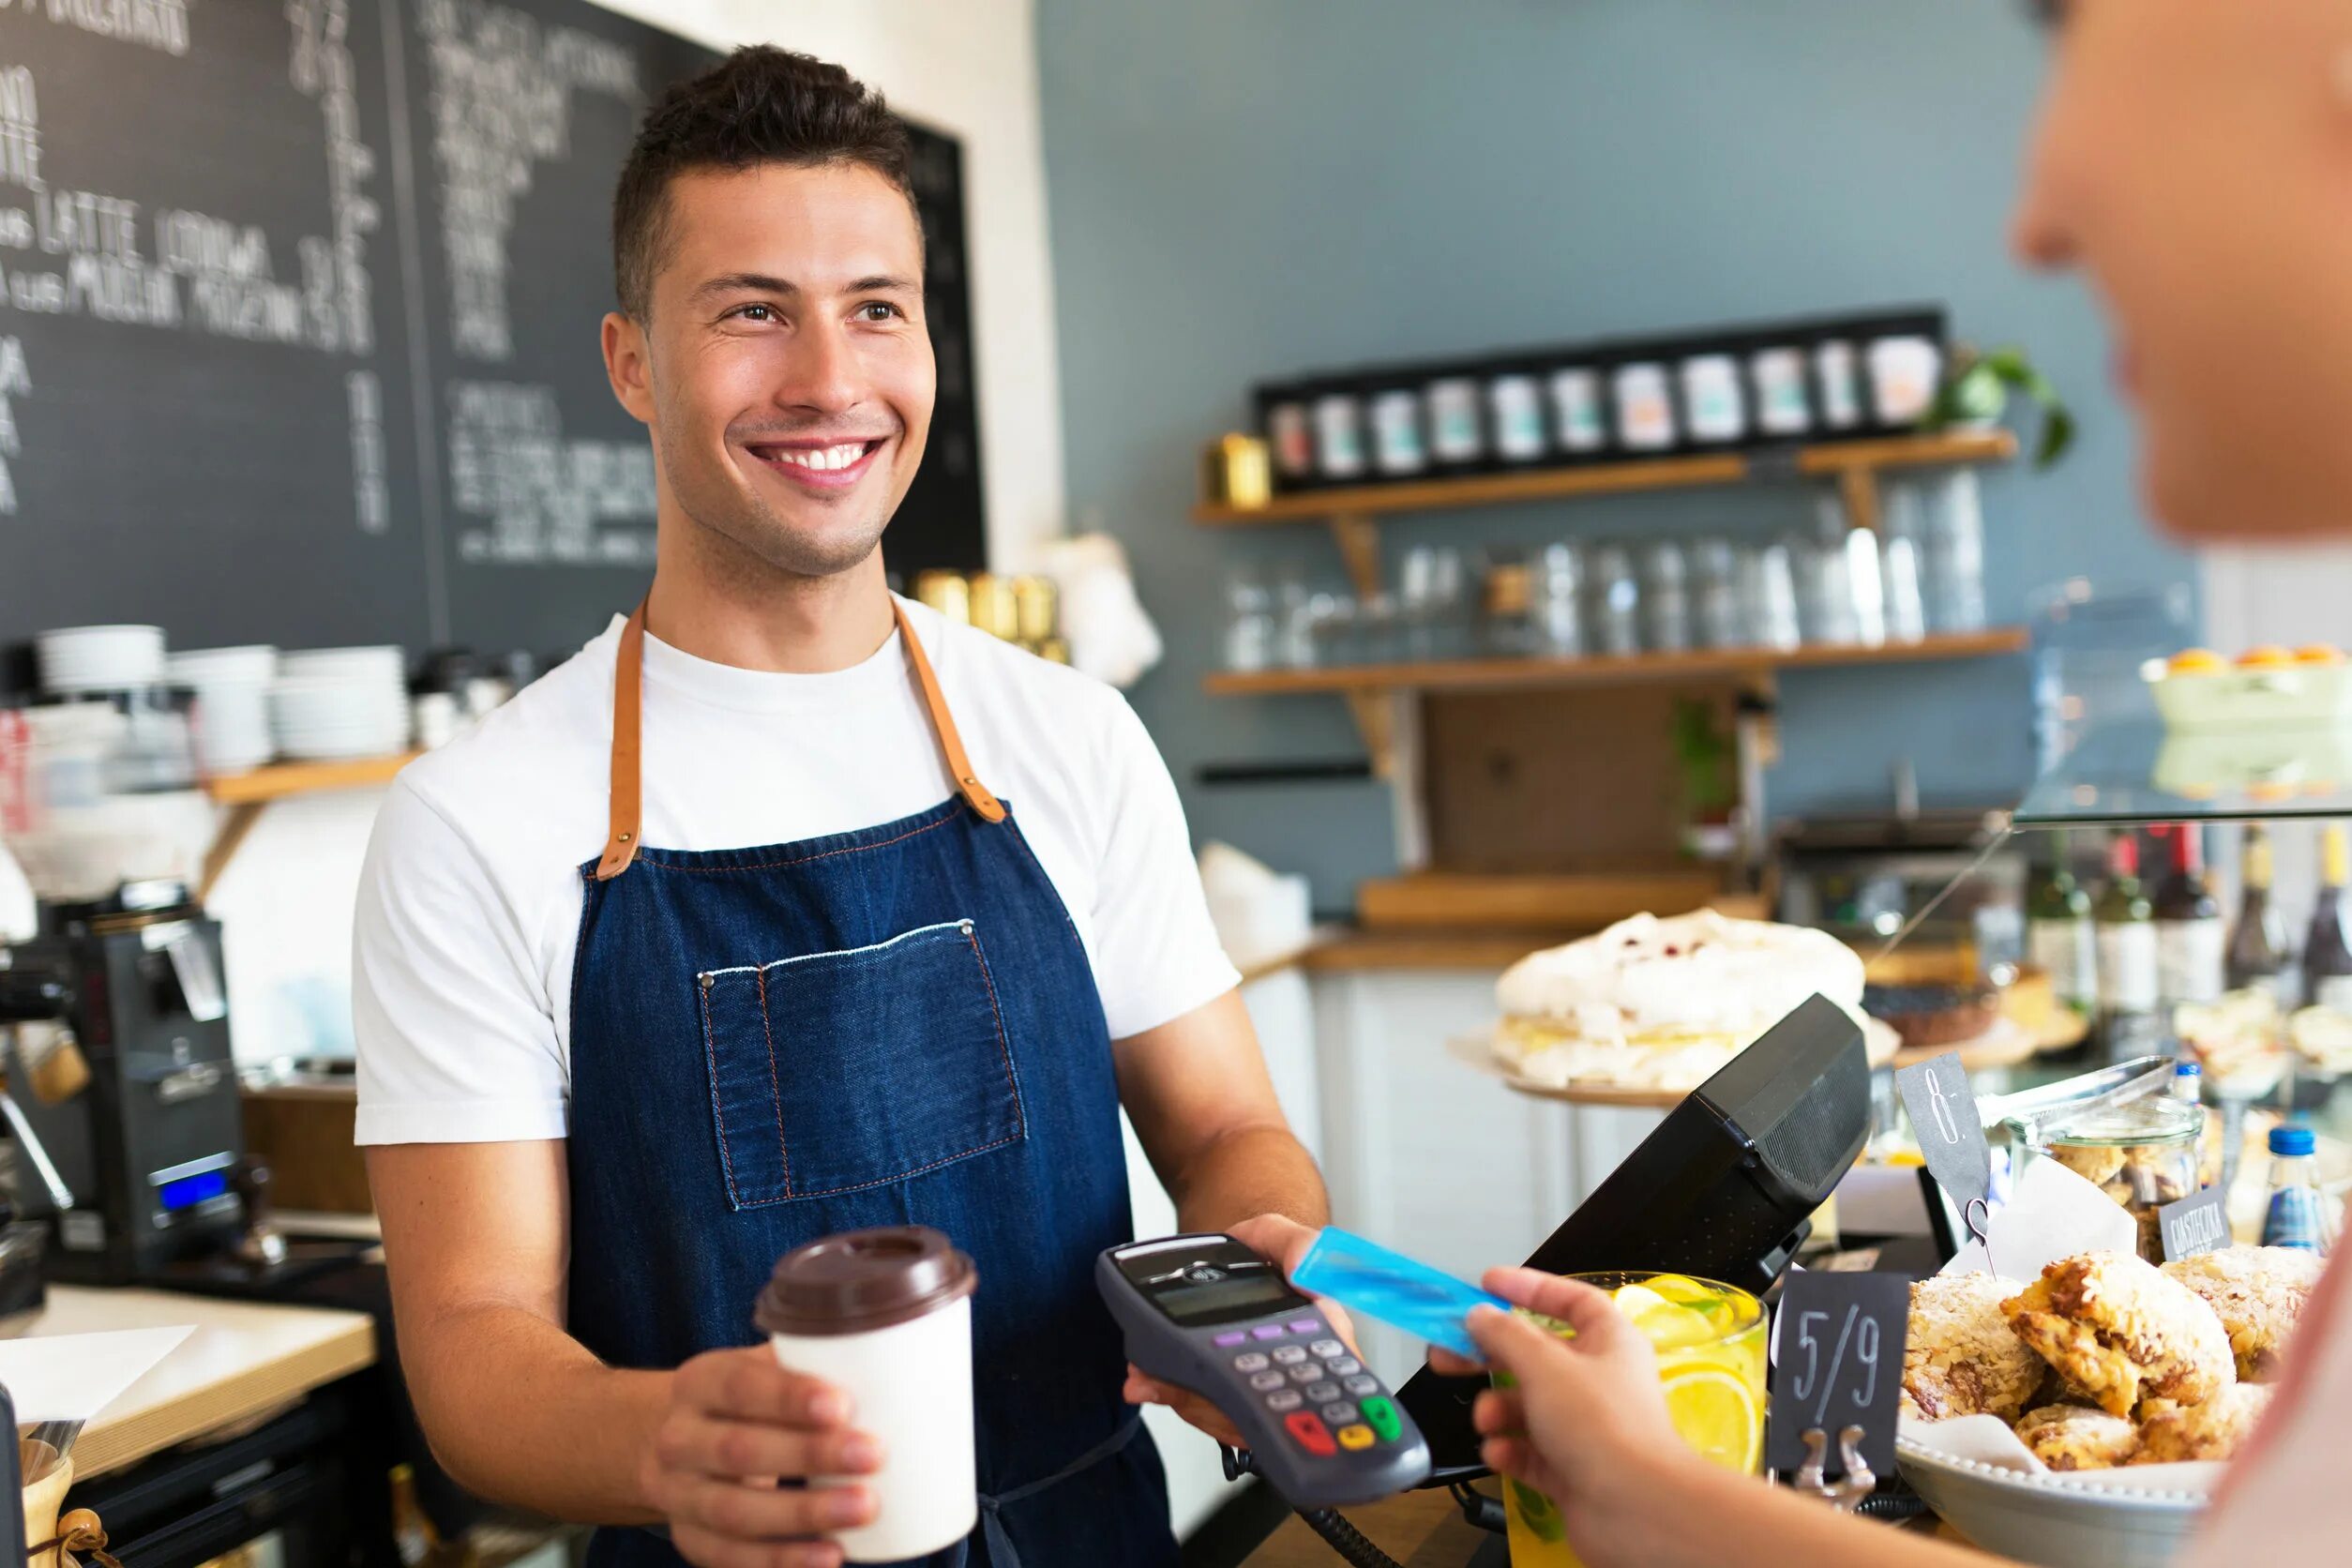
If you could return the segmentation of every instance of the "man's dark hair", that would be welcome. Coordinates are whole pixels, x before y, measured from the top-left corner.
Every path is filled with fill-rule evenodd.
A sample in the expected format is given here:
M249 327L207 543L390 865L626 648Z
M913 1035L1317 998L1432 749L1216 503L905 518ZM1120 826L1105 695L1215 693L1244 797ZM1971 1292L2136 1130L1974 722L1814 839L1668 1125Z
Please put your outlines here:
M648 111L620 176L612 209L615 288L622 310L641 323L648 318L654 276L667 248L667 191L674 176L695 170L742 171L769 162L806 166L843 163L866 166L912 197L909 136L880 96L836 65L768 45L741 48L711 70L671 87Z

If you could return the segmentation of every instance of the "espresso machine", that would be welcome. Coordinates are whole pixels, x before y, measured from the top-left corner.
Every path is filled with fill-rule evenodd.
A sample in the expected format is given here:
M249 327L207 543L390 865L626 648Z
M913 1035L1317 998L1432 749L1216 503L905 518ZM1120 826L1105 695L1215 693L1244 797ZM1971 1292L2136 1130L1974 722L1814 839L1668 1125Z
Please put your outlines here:
M232 1058L219 925L193 903L181 882L128 882L100 901L42 904L38 935L0 949L0 1063L8 1078L0 1107L16 1150L20 1209L50 1224L49 1275L73 1283L205 1285L258 1276L284 1261L284 1242L266 1227L260 1194L266 1176L245 1160L239 1088Z

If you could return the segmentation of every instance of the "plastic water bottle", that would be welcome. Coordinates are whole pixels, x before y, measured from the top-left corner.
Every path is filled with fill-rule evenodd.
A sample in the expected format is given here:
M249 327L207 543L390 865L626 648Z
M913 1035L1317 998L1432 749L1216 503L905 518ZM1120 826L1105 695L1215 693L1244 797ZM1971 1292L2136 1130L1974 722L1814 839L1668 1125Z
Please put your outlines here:
M2272 1164L2262 1239L2263 1245L2289 1247L2325 1254L2333 1242L2332 1228L2316 1179L2314 1133L2309 1127L2289 1125L2273 1128L2268 1137Z
M2202 1072L2200 1063L2189 1061L2176 1062L2169 1093L2173 1098L2192 1106L2199 1106L2201 1102ZM2204 1168L2203 1138L2206 1133L2205 1119L2200 1115L2196 1137L2193 1143L2193 1154L2200 1174Z
M2171 1087L2172 1097L2192 1104L2197 1103L2201 1100L2202 1072L2201 1065L2194 1062L2182 1061L2176 1063Z

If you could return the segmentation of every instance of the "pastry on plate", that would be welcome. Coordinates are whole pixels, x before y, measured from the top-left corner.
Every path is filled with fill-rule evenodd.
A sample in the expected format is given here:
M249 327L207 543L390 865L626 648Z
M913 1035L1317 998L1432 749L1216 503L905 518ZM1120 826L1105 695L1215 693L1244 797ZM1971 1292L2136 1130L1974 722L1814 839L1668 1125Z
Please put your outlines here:
M1600 1084L1675 1090L1695 1088L1816 992L1860 1017L1864 982L1862 957L1833 936L1805 927L1734 918L1705 910L1666 918L1638 914L1591 937L1526 956L1504 972L1496 989L1502 1018L1493 1041L1496 1057L1513 1075L1541 1085Z
M2214 1309L2228 1335L2239 1380L2264 1382L2276 1373L2277 1364L2305 1304L2325 1269L2325 1259L2316 1254L2294 1248L2237 1245L2163 1265L2162 1272L2196 1293Z
M2151 1400L2144 1407L2139 1429L2140 1444L2135 1462L2142 1464L2198 1460L2224 1460L2232 1457L2257 1424L2270 1396L2269 1386L2235 1383L2200 1404L2184 1405L2166 1400Z
M2046 1266L2039 1278L2001 1305L2005 1318L2020 1338L2061 1374L2069 1385L2113 1416L2128 1416L2144 1398L2199 1403L2235 1381L2235 1364L2227 1334L2212 1307L2194 1292L2133 1253L2097 1252L2058 1259Z
M2047 1370L2042 1360L2020 1340L2001 1314L2001 1303L2021 1289L2016 1283L1983 1272L1931 1276L1912 1284L1905 1360L1901 1411L1931 1422L1983 1413L2013 1421L2041 1385Z
M2141 1430L2130 1420L2091 1406L2061 1404L2034 1409L2014 1424L2015 1435L2049 1470L2065 1471L2116 1468L2133 1463L2141 1447Z

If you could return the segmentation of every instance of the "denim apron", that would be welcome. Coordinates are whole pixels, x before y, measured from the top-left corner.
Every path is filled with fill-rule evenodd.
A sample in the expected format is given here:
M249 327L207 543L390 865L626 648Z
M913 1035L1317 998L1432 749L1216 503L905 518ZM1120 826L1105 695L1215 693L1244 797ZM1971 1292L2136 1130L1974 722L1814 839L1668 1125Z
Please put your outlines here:
M898 634L957 792L915 817L787 845L688 853L644 847L638 840L642 609L625 625L616 661L610 840L586 867L571 1015L569 1332L611 1365L665 1369L710 1349L756 1343L751 1306L778 1256L807 1241L855 1228L912 1224L937 1227L975 1260L973 1393L981 1526L968 1541L924 1561L943 1568L1175 1564L1163 1473L1153 1443L1121 1396L1124 1352L1091 1276L1099 1251L1132 1238L1110 1041L1088 959L1063 903L1007 810L976 778L921 643L895 597ZM650 1530L603 1530L588 1553L596 1568L678 1563L669 1541Z

